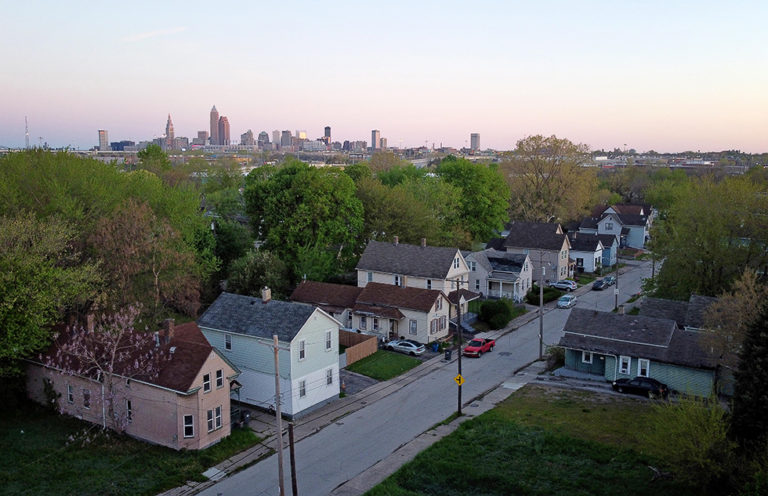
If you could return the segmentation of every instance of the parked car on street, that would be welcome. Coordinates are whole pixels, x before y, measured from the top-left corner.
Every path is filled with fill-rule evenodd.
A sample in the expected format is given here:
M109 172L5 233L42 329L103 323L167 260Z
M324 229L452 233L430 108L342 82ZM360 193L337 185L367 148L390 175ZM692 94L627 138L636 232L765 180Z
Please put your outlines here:
M557 308L569 308L574 307L577 301L577 297L573 295L563 295L558 299L557 304Z
M615 276L607 276L594 282L592 288L594 290L602 290L612 285L616 282Z
M463 351L463 356L474 357L480 357L483 353L492 351L495 344L495 340L482 338L475 338L470 341Z
M624 378L616 380L612 384L613 389L621 393L635 394L652 398L667 398L669 393L669 388L664 384L655 379L644 377L636 377L633 379Z
M425 351L425 346L417 341L407 339L393 340L388 342L385 346L386 350L395 351L408 354L414 356L423 354Z
M578 288L576 282L569 280L561 280L559 281L551 281L549 284L550 287L552 287L570 292Z

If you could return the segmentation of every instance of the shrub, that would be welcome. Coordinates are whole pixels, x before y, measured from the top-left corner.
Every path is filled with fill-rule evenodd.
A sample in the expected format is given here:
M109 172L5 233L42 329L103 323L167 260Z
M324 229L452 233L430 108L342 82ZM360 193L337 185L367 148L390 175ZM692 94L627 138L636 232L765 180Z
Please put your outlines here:
M503 300L489 300L482 303L480 310L479 318L488 324L491 329L499 329L505 326L512 318L512 313L508 305Z
M545 303L558 299L563 293L563 292L555 288L549 287L545 287L543 293L544 304ZM539 289L538 285L534 284L526 295L525 299L528 304L535 305L539 305Z

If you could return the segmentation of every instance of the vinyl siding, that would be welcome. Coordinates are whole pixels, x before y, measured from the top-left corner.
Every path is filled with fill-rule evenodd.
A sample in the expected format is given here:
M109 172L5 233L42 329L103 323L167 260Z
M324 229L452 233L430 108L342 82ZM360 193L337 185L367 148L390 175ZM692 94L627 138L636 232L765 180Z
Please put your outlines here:
M649 376L665 384L675 391L702 397L708 397L714 389L715 374L713 370L699 369L652 361L649 366ZM637 375L639 357L631 357L629 374L619 374L616 357L606 355L605 379L611 381L620 378L633 378Z

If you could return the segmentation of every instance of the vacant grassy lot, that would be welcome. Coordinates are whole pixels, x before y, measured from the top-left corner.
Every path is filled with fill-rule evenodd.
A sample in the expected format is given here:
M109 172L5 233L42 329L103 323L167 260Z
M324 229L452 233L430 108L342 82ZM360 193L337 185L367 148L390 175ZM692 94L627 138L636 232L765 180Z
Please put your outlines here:
M687 488L668 480L652 481L652 474L647 465L660 465L660 459L646 452L640 435L649 419L650 403L626 398L528 385L491 411L463 424L453 433L423 452L367 494L371 496L418 495L553 495L672 495L695 494Z
M422 363L419 359L395 352L380 350L374 354L367 357L348 366L347 370L368 376L381 381L387 380L397 376L417 366Z
M14 414L5 413L0 420L0 494L7 495L152 495L182 484L187 480L204 480L201 473L221 461L259 442L259 438L248 430L235 430L229 438L201 452L179 452L166 448L151 445L113 433L102 433L99 427L68 417L60 416L31 403Z

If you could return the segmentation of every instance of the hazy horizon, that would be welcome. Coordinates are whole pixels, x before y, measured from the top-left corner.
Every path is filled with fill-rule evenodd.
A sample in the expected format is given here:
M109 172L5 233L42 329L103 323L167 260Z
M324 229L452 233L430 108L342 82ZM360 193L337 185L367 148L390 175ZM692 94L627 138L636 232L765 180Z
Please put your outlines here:
M391 2L379 4L344 2L265 4L232 2L215 7L203 2L144 2L92 4L78 1L39 5L4 2L4 23L0 43L4 64L0 90L4 98L0 132L0 146L24 146L24 116L29 118L31 145L42 139L54 147L90 148L98 143L97 129L107 129L110 141L151 139L163 135L168 113L172 115L176 136L196 137L198 130L207 130L211 106L229 118L233 143L246 131L305 130L310 140L322 136L324 125L332 126L332 140L371 140L371 129L379 129L390 146L469 146L470 133L480 133L482 148L513 149L518 139L534 134L555 135L598 149L630 148L662 152L739 150L752 153L768 152L768 31L761 25L768 16L768 5L757 2L536 2Z

